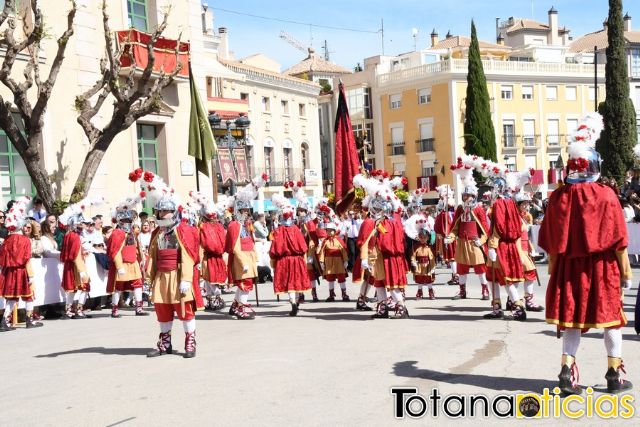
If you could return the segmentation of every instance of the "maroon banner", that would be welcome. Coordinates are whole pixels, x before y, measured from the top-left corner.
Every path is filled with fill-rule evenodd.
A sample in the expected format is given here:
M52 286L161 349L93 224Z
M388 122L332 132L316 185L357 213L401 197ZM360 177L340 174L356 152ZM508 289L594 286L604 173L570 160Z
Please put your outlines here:
M237 172L237 179L239 183L244 183L250 181L246 156L246 152L244 148L236 148L233 150Z
M236 181L236 176L234 168L230 150L227 148L219 148L217 153L221 177L223 183L229 180Z
M424 188L428 191L435 191L435 190L437 186L437 176L433 175L435 176L422 176L417 178L417 187L420 188Z
M351 123L343 84L339 83L339 94L337 111L334 129L336 135L335 158L335 193L336 207L335 211L339 215L346 211L354 200L355 196L352 183L353 177L359 173L360 164L355 139Z

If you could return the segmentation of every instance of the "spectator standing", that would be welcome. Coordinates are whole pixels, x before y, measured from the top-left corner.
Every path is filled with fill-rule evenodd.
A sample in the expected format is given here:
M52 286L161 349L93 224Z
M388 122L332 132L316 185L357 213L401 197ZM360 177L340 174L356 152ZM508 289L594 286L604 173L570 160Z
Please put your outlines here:
M43 255L46 258L60 258L60 252L57 240L55 234L58 230L57 229L57 220L54 215L49 215L42 225L42 236L40 240L44 250Z
M4 212L0 210L0 243L1 245L8 236L9 232L5 225L6 216Z
M28 220L22 228L23 235L27 236L30 240L31 244L31 254L32 258L42 258L44 254L44 248L41 240L41 236L40 223L35 220Z
M43 205L43 201L39 198L35 198L33 202L33 208L28 211L27 216L35 219L39 223L43 222L47 216L47 212Z
M254 223L254 238L256 242L267 241L269 234L269 230L266 224L266 219L264 214L258 214Z
M357 250L356 243L363 220L356 216L355 211L349 211L347 217L341 222L341 234L343 234L346 240L348 255L348 268L351 272L355 261Z

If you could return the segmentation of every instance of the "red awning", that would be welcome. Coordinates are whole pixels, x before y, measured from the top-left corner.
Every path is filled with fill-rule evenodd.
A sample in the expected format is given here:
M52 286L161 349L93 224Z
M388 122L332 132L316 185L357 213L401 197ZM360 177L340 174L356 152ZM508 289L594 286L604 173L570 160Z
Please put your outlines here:
M174 71L178 63L183 66L177 75L188 77L189 73L188 67L190 44L186 42L182 42L178 45L178 41L161 37L157 40L153 50L155 59L153 70L159 73L163 71L166 73L170 73ZM143 71L147 66L149 57L147 46L152 36L134 29L116 32L118 43L125 45L120 59L122 67L131 67L132 61L128 50L131 49L136 68ZM177 46L178 52L177 58L175 51Z

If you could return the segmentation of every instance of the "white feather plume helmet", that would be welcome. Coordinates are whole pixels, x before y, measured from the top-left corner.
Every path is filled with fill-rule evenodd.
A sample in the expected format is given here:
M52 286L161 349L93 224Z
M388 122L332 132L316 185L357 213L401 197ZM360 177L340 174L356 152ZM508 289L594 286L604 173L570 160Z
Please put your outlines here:
M438 192L440 201L443 201L442 205L444 208L444 201L446 200L447 205L452 206L456 205L455 204L454 194L453 189L447 184L445 184L440 186L436 187L436 191Z
M296 209L303 209L307 211L307 212L311 212L313 206L308 202L308 197L303 188L305 183L302 181L293 182L295 181L284 182L284 187L291 190L296 201Z
M281 215L285 220L293 217L295 213L295 209L288 199L281 193L276 193L271 198L272 202L277 209L281 211Z
M27 196L21 196L14 202L12 206L9 210L6 215L5 224L6 228L11 232L18 231L26 224L28 208L31 203L31 197Z
M232 211L233 211L237 201L243 202L244 205L249 206L251 201L258 197L260 188L264 187L269 180L268 174L264 173L263 174L255 176L252 181L243 187L233 196L227 197L227 208Z
M472 158L465 155L458 158L456 163L451 165L450 169L452 172L460 177L464 189L463 192L470 194L477 194L477 184L473 176L473 172L475 168L472 162Z
M85 210L89 207L102 205L105 201L103 197L87 197L76 203L74 203L68 206L59 217L59 222L64 229L68 226L70 222L77 223L77 219L83 218Z
M216 203L212 201L209 197L199 192L195 191L189 192L189 196L191 200L190 204L197 208L199 215L208 219L222 218L224 215L225 207L220 203Z
M362 207L368 210L373 203L386 203L390 206L390 210L395 213L400 213L404 209L401 200L395 195L395 190L402 188L406 183L406 177L397 177L390 179L389 173L383 170L374 170L367 176L360 174L353 177L353 183L355 188L359 188L364 190L365 196L362 201Z
M155 207L160 201L165 201L173 203L178 211L183 209L182 203L179 196L172 187L168 186L161 177L152 173L147 170L144 174L144 178L141 184L142 188L145 193L146 198L150 205Z
M112 222L116 222L119 213L125 212L133 210L141 203L145 200L146 196L146 191L141 190L127 197L116 204L115 208L111 210ZM129 174L129 180L136 184L145 176L148 178L152 175L144 175L144 171L141 169L137 169L137 170Z
M576 129L569 135L568 159L567 166L569 173L568 182L574 180L581 181L580 174L587 175L591 175L595 180L599 175L599 171L600 165L595 165L591 162L599 162L599 156L595 150L595 144L604 128L604 122L602 116L596 112L591 112L582 117L579 121Z

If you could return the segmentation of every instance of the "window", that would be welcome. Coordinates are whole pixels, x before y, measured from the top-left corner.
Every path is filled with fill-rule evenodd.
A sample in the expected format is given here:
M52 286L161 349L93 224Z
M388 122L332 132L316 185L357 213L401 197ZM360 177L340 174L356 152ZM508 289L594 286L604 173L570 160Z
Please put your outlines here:
M243 100L247 100L248 102L249 98L249 93L240 93L240 99Z
M559 133L559 120L555 119L549 119L547 122L547 143L550 145L558 145L560 137Z
M434 151L433 128L433 124L429 123L423 123L419 125L420 131L420 136L418 151L421 152Z
M301 146L301 161L303 170L309 169L308 156L308 145L304 142Z
M33 196L35 193L30 176L22 159L3 130L0 130L0 180L2 191L3 202L14 199L20 196L25 195ZM24 132L20 116L14 113L14 118L21 131Z
M426 104L431 102L431 88L426 88L424 89L420 89L418 92L418 104Z
M640 50L636 49L632 49L631 48L630 53L631 76L631 77L638 78L640 78Z
M139 167L157 174L158 172L158 152L157 129L156 125L142 124L137 124L136 128L137 130L138 157L139 161Z
M501 86L501 98L504 100L509 100L513 99L513 86L508 86L505 85Z
M566 96L566 100L569 101L576 101L577 99L577 87L573 86L567 86L565 89Z
M596 95L596 89L594 86L590 86L588 89L588 97L589 101L595 101Z
M547 100L554 100L554 101L558 99L557 94L557 90L558 90L557 86L546 86L546 96Z
M535 126L535 120L523 120L523 142L525 147L534 147L536 143Z
M404 155L405 151L403 129L402 127L391 128L391 137L392 141L391 148L391 155Z
M248 172L250 177L254 176L254 164L253 166L254 150L253 152L254 147L251 145L246 145L245 148L246 156L246 160Z
M284 177L284 181L288 181L293 179L292 175L291 163L292 165L291 156L291 148L284 148L283 151L283 155Z
M393 94L389 96L390 102L390 108L392 109L396 109L401 107L401 94Z
M289 114L289 105L288 101L284 100L281 100L281 104L282 114L288 116Z
M274 175L273 164L273 148L271 147L264 147L264 169L267 174L271 177L275 176Z
M503 120L503 141L504 147L515 147L515 124L513 120Z
M537 170L537 159L535 155L527 155L529 156L525 156L525 169L527 170L532 169Z
M355 89L348 90L346 93L349 112L352 115L356 115L363 112L364 107L365 97L365 93L364 88L360 87Z
M578 119L567 119L567 133L569 134L573 132L577 129L578 125Z
M406 167L406 164L404 163L393 163L393 174L396 175L401 176L399 175L404 175Z
M148 32L147 7L147 0L127 0L127 7L129 23L129 26L136 29L144 32Z
M522 99L525 100L532 100L533 98L533 86L522 86Z
M425 160L421 162L421 170L422 172L421 176L434 176L435 174L435 170L434 166L433 161L429 160Z
M515 160L516 160L514 156L506 156L505 159L505 166L511 171L516 171L516 165Z
M268 97L262 97L261 100L262 108L262 112L270 112L270 98Z
M305 104L300 103L298 106L299 108L299 117L306 117L306 111Z

